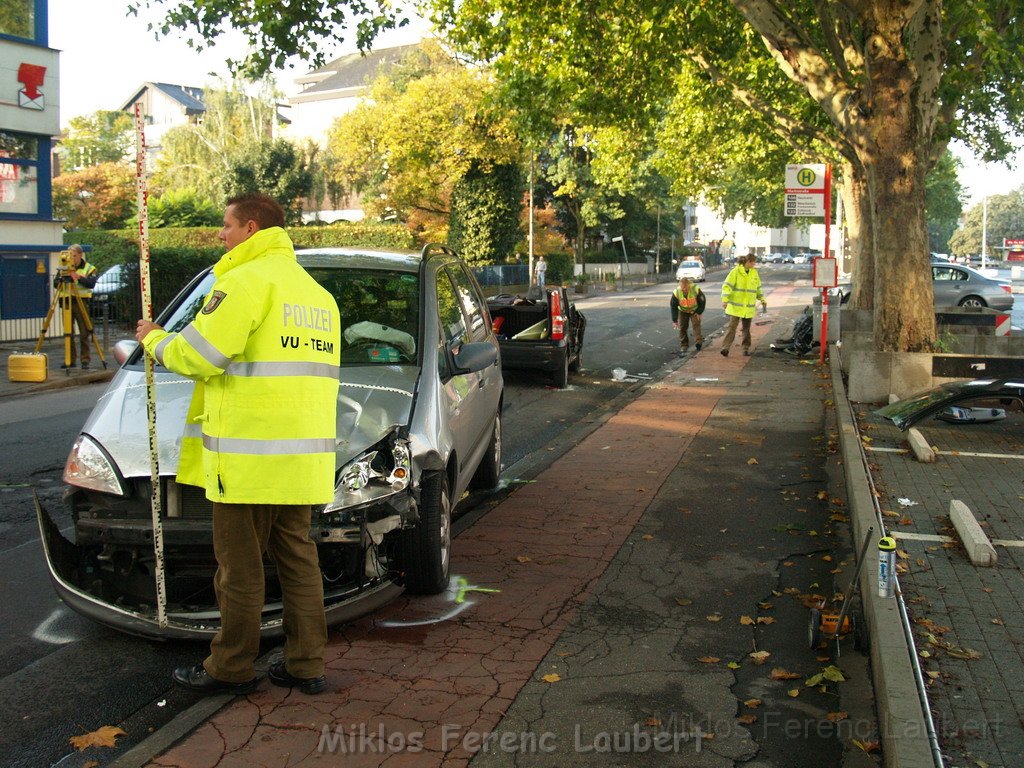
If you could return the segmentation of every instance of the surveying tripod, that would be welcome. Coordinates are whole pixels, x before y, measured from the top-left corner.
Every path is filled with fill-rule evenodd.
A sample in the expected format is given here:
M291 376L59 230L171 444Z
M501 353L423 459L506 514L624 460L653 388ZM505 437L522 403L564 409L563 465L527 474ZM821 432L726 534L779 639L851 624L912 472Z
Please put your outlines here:
M84 330L88 335L95 347L98 356L104 368L108 365L93 331L93 325L86 306L75 282L68 273L69 269L62 267L58 270L57 284L53 299L44 320L39 338L33 353L39 353L58 304L61 308L64 331L64 367L66 374L70 376L72 349L72 304L73 300L85 327Z

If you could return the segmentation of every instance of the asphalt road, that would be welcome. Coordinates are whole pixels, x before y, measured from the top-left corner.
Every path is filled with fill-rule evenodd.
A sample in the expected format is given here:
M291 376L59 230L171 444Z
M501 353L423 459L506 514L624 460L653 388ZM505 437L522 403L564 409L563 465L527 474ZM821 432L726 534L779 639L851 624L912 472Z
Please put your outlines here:
M40 545L31 494L33 489L62 526L71 525L61 505L61 475L67 452L104 385L92 385L0 401L0 603L6 612L0 632L0 705L7 715L0 721L0 765L15 768L81 764L81 758L68 747L68 738L107 725L119 725L129 733L108 761L193 703L194 698L172 687L169 674L175 666L200 660L205 648L191 643L159 643L126 636L92 623L64 607L50 586ZM578 303L588 319L583 372L571 375L568 389L553 390L543 376L517 372L507 375L504 432L505 467L541 451L545 445L632 386L611 380L612 368L654 376L677 354L678 340L670 321L668 305L671 283L639 291L597 295ZM704 284L710 298L705 319L706 336L722 326L724 320L717 298L722 272ZM807 270L762 270L766 282L789 281Z

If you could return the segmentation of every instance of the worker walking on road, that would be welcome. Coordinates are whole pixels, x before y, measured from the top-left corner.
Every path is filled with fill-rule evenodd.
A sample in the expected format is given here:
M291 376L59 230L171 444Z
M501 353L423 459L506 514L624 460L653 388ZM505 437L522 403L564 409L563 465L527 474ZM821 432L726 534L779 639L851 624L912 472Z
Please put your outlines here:
M706 305L706 297L699 287L692 284L689 278L684 277L679 282L679 286L673 292L670 303L673 326L679 330L680 350L681 354L688 352L689 344L688 328L692 323L696 351L702 350L703 338L701 327L701 317Z
M298 263L280 205L269 196L251 193L228 200L220 236L228 251L212 269L216 280L202 310L180 332L169 332L149 321L139 320L136 335L148 354L168 369L197 381L187 420L179 461L178 482L204 487L213 508L213 546L218 568L213 582L222 620L204 664L175 669L174 682L201 694L248 693L258 685L254 664L259 648L262 610L265 596L263 553L274 559L282 592L286 660L270 665L270 682L312 694L325 690L324 651L327 638L322 578L315 544L310 538L311 506L330 502L334 496L336 421L340 358L338 304Z
M723 308L729 317L729 322L720 353L724 356L728 356L730 347L734 341L738 325L742 322L742 335L741 344L745 357L750 355L751 336L750 331L752 320L756 311L756 305L759 300L765 310L767 306L762 291L761 281L758 273L754 266L757 258L751 254L742 258L739 264L731 270L723 285L722 292Z

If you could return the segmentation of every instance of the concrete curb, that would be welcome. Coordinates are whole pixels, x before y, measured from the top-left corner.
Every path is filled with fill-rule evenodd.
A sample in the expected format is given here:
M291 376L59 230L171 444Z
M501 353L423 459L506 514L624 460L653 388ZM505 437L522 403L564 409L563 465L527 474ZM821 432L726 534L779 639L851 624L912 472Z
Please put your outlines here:
M994 566L997 561L997 554L991 542L980 526L974 514L966 504L959 500L950 500L950 517L972 563L977 566Z
M908 430L908 442L915 456L919 462L926 463L934 463L936 459L935 453L924 437L917 428L912 428Z
M919 698L911 660L914 651L904 631L896 600L879 597L877 593L878 549L869 547L868 561L862 570L859 584L865 617L870 633L870 655L885 765L889 768L937 768L929 741L923 702ZM859 547L864 540L868 527L875 526L874 536L881 536L881 524L876 514L870 484L860 451L860 441L843 383L836 347L831 347L830 362L833 394L846 487L855 544Z

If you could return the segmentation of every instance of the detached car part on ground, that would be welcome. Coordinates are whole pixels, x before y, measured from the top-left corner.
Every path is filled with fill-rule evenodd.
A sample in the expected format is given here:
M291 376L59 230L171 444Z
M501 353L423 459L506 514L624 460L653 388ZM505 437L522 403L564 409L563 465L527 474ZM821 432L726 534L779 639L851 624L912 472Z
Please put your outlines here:
M1003 379L983 379L973 381L948 383L914 395L874 411L876 415L889 420L904 432L927 418L941 415L952 406L959 406L970 403L1011 406L1024 411L1024 381L1015 381Z
M310 536L317 542L329 624L354 618L392 599L404 587L417 594L442 592L449 582L452 508L466 489L496 487L501 469L501 407L503 386L498 346L480 289L462 260L444 246L428 246L420 256L333 249L298 251L299 262L336 297L343 318L337 341L341 347L336 490L333 502L314 511ZM153 536L150 505L150 473L143 360L135 342L121 342L115 354L122 366L94 408L72 450L65 469L66 497L74 527L74 542L67 540L37 500L37 511L52 581L63 600L80 613L128 633L167 638L208 638L218 629L219 615L213 590L212 506L202 489L175 482L182 434L191 397L193 382L157 366L156 378L157 420L169 627L160 628L156 622ZM205 303L214 279L209 269L196 277L157 320L170 331L182 331ZM280 634L283 614L274 562L265 560L267 590L261 625L265 636Z
M500 294L486 300L495 332L500 344L503 368L540 370L549 374L556 388L567 387L569 371L580 372L583 359L583 343L586 321L584 316L569 299L567 290L562 287L546 287L543 291L535 286L526 296Z

